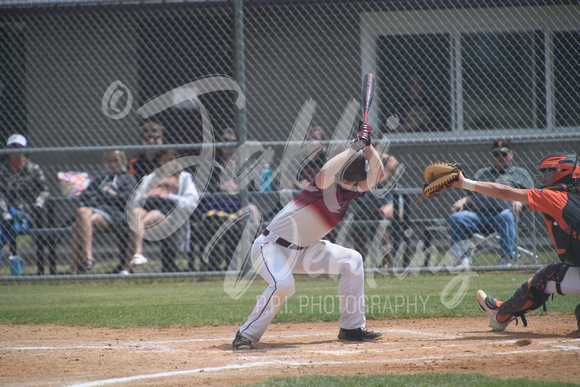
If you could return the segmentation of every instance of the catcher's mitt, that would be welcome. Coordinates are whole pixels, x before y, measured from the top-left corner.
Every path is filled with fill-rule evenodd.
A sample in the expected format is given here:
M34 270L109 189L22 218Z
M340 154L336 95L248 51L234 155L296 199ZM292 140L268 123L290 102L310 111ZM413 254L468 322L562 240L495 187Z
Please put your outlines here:
M427 199L440 195L442 192L450 187L449 183L457 179L461 171L460 164L453 164L445 162L437 162L435 163L431 162L424 170L424 182L421 196Z

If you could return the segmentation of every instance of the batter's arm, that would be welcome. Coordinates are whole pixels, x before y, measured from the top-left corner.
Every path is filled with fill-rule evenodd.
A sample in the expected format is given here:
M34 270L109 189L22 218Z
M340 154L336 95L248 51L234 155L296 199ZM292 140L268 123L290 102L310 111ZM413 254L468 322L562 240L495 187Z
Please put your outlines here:
M374 145L370 145L365 148L365 153L369 164L369 168L367 172L367 179L363 181L358 184L359 190L364 192L372 188L381 180L386 176L386 173L380 156L376 150L373 146Z
M316 187L322 190L328 188L335 180L337 174L345 164L356 152L353 148L349 148L335 156L331 159L327 161L316 176L315 181Z

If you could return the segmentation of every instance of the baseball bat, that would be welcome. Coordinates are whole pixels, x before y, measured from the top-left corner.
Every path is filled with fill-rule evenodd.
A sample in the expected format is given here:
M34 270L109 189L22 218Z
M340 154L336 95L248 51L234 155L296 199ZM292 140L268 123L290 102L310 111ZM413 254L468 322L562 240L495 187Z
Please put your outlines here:
M362 101L363 115L363 121L367 122L368 115L372 102L374 94L375 86L375 76L371 73L367 73L363 80Z

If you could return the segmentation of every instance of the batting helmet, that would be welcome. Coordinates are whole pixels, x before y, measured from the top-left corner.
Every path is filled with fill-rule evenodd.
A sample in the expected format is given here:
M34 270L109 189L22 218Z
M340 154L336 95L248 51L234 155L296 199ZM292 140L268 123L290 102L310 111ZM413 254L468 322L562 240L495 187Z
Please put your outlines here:
M578 163L576 154L572 153L552 153L543 157L540 161L537 167L538 171L542 173L541 182L543 186L548 186L558 184L565 184L576 183L580 177L580 167Z
M351 181L361 181L366 180L367 176L366 167L366 160L363 151L359 151L349 159L343 168L339 173L340 179ZM330 159L346 150L346 149L350 148L351 143L349 142L338 144L338 145L331 150L329 158Z

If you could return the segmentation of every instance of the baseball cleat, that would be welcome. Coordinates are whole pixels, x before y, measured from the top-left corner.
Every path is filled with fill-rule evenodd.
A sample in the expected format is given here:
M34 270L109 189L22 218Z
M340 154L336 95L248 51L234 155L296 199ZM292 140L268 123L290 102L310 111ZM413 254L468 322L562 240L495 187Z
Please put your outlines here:
M359 341L372 340L376 339L382 336L382 333L372 331L365 328L348 329L340 328L338 336L339 340L355 341Z
M506 329L510 322L514 320L516 316L510 316L506 321L502 323L497 320L497 315L500 307L503 302L499 300L492 296L488 296L483 290L478 290L476 293L476 300L480 309L485 312L488 316L490 321L490 326L493 330L502 332Z
M231 346L235 349L250 349L252 348L252 344L251 340L245 337L238 331L234 340Z

